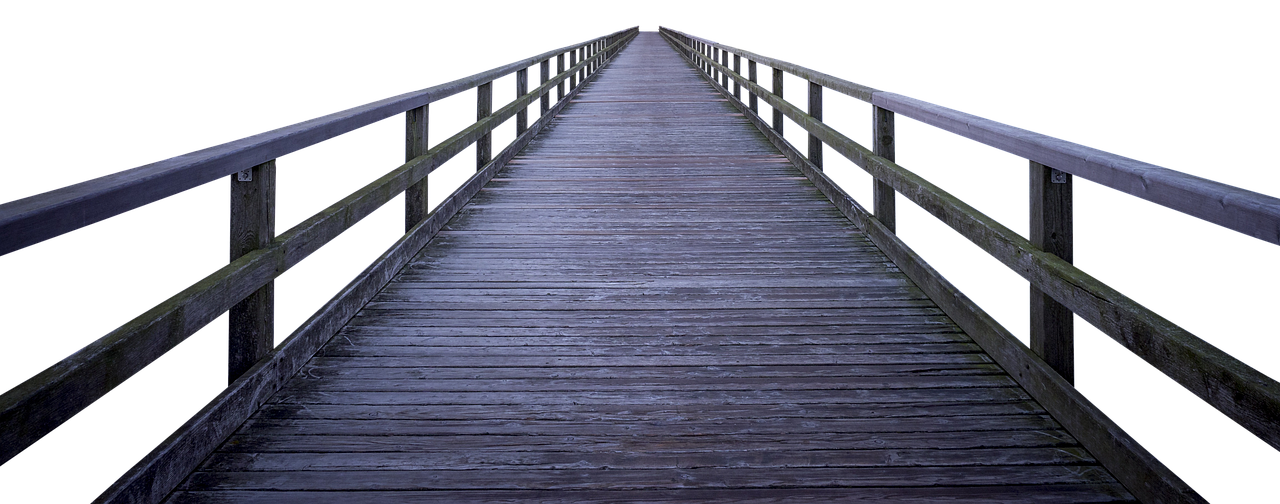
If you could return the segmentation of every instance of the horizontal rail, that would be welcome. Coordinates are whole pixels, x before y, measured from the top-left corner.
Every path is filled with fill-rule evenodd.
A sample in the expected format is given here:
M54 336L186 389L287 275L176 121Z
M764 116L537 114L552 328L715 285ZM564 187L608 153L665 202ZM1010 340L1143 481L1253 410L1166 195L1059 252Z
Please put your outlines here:
M281 128L72 185L0 205L0 256L159 200L404 112L456 94L568 51L575 51L598 39L594 39L550 51L451 82L392 97ZM605 36L612 37L622 34L624 30Z
M879 156L758 85L715 62L710 62L829 146L945 223L1065 306L1275 448L1280 449L1280 383L1190 333L1058 257L1036 248L1025 238L926 180L893 162Z
M1221 183L1026 130L901 95L867 87L803 67L689 35L678 31L666 29L671 32L785 71L882 108L1016 155L1267 242L1280 245L1280 198Z
M249 294L263 286L348 229L504 122L591 62L586 59L429 150L278 236L271 244L243 256L11 390L0 396L0 431L7 433L0 441L0 463L5 462L190 336ZM615 49L631 39L625 37L608 48Z

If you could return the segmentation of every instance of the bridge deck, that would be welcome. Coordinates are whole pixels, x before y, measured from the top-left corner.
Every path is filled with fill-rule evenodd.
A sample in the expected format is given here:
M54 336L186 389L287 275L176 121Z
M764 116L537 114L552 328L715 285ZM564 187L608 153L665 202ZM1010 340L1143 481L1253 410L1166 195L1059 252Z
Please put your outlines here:
M170 502L387 502L844 501L849 499L1070 502L1121 501L1132 498L1098 463L951 321L659 37L644 32L540 136L496 178L296 377L180 486Z

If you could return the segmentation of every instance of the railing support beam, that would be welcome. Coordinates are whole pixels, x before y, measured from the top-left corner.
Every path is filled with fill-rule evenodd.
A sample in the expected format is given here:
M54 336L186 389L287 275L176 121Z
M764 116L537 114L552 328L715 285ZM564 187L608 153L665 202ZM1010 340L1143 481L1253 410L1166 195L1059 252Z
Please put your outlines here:
M231 176L230 235L230 260L234 261L248 253L267 246L275 239L275 160L270 160ZM274 348L273 281L267 283L229 309L228 383L233 382Z
M773 80L772 85L772 94L783 100L783 93L784 73L781 69L773 68L772 73ZM784 116L782 110L777 107L772 107L773 111L772 125L775 132L781 135L783 134Z
M492 80L481 85L477 86L477 121L484 119L492 114ZM492 136L491 132L487 132L476 141L476 167L477 171L481 169L488 164L491 159L492 153Z
M751 83L758 83L757 72L757 65L755 61L748 59L748 78ZM758 115L758 98L756 93L749 88L748 91L749 103L748 103L750 111Z
M550 80L550 59L546 59L541 62L539 66L540 74L540 86L546 83ZM540 97L540 117L545 116L548 112L550 108L550 96L549 92L544 92Z
M1071 263L1073 259L1072 190L1071 175L1036 162L1030 161L1030 241L1032 245ZM1074 382L1073 315L1071 311L1034 286L1030 286L1030 348L1069 382Z
M516 72L516 98L518 99L528 93L528 69L521 69ZM521 134L528 129L528 113L527 107L518 111L516 115L516 136Z
M733 69L734 73L741 74L741 57L737 54L733 54ZM734 98L740 101L741 99L741 84L735 80L733 84L733 90Z
M894 112L873 105L873 154L884 158L890 161L895 161L895 141ZM873 215L891 232L896 233L896 214L895 203L896 195L892 186L885 182L878 180L873 180Z
M808 112L811 117L818 121L822 121L823 117L822 104L822 85L811 81L809 83L808 108ZM818 137L811 133L808 136L808 158L811 163L819 169L823 169L823 143Z
M405 162L409 161L428 152L428 145L429 104L407 111L406 115ZM430 208L428 201L428 179L425 177L410 186L405 191L405 231L407 232L428 216Z

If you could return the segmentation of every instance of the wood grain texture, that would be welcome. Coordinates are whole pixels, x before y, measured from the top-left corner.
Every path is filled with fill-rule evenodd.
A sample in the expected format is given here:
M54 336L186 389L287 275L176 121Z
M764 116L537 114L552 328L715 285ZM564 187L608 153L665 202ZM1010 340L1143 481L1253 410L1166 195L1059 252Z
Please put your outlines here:
M872 129L873 135L873 153L878 156L891 161L896 161L896 138L893 112L873 105ZM896 194L892 186L879 180L873 180L873 200L872 205L873 215L891 232L896 232Z
M429 104L406 112L405 162L409 162L429 151ZM428 198L428 179L424 178L406 188L405 195L405 231L407 232L428 216L430 209Z
M587 82L546 129L448 221L423 249L338 332L176 490L170 502L325 499L370 500L710 501L747 498L759 501L843 502L851 499L1104 502L1133 500L1095 459L940 311L764 138L656 34L643 33Z

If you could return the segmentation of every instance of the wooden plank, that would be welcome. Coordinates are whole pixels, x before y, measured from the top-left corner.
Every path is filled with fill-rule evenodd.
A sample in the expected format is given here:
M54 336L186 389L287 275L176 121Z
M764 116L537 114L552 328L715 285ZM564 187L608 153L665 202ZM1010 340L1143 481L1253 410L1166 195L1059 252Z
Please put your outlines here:
M960 487L936 486L912 488L880 488L694 489L635 491L574 491L548 492L539 490L511 491L312 491L295 492L279 491L183 492L175 495L174 504L206 503L211 504L228 503L315 504L369 502L396 504L405 503L449 503L470 504L500 502L541 502L551 504L584 503L615 503L622 499L639 502L661 502L723 504L748 502L771 503L792 502L835 503L856 500L883 500L906 503L933 503L941 500L958 503L1020 502L1045 504L1134 502L1129 495L1115 492L1109 485L1012 485L997 487Z
M1053 466L1032 466L821 468L715 468L609 471L584 471L565 469L534 471L493 469L478 471L365 471L358 473L338 471L294 471L196 472L183 485L181 490L270 490L279 491L302 490L486 490L515 489L559 490L590 489L630 490L669 488L747 488L937 486L967 485L1101 483L1108 478L1105 470L1097 466Z
M453 95L507 74L564 50L556 49L448 83L392 97L281 128L128 170L123 171L0 205L0 256L229 175L392 116ZM619 32L636 33L637 27Z
M454 436L233 436L225 446L224 453L353 453L386 452L421 453L448 447L461 451L523 451L533 449L558 449L568 451L584 451L592 447L621 451L642 449L653 439L638 439L627 436L597 436L587 434L580 436L496 436L492 437ZM940 450L1031 447L1068 448L1078 445L1071 436L1060 430L1024 430L991 432L956 432L934 435L921 435L917 433L822 433L796 432L789 436L739 434L732 436L682 436L680 449L694 451L705 450L730 443L739 450L815 450L928 449Z

